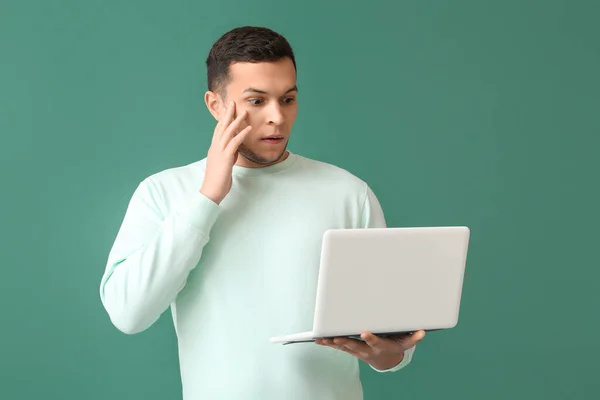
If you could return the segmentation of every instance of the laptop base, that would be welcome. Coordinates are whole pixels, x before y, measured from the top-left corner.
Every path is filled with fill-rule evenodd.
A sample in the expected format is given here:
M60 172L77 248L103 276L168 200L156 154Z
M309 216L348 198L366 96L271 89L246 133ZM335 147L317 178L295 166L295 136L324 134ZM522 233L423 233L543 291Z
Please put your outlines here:
M280 338L275 338L271 341L275 343L279 342L283 345L297 344L304 343L312 343L319 339L331 339L340 337L353 339L355 340L364 341L359 334L346 335L327 337L321 337L317 338L313 337L306 337L307 333L297 335L297 338L294 338L295 335L291 335ZM373 334L382 338L390 338L400 336L412 335L416 331L396 331L398 332L375 333ZM437 329L425 329L425 333L441 330L445 328L439 328ZM289 340L285 339L289 336Z

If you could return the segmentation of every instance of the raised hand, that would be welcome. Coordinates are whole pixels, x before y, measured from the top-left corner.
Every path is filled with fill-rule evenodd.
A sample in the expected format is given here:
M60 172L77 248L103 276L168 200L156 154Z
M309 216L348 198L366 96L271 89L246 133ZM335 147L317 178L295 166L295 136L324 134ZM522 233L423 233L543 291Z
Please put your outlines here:
M208 151L206 168L204 181L200 190L201 193L219 205L232 188L232 171L238 157L238 148L253 128L245 122L247 115L245 110L234 119L236 106L234 101L230 101L225 111L223 118L220 119L215 128L211 145ZM243 127L244 123L248 126Z

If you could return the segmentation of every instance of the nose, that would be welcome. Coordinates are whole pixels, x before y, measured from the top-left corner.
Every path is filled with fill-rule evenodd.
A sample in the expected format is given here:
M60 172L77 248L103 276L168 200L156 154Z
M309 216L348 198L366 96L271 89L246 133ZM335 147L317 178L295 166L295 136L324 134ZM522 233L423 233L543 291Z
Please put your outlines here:
M278 105L273 105L269 110L268 118L269 120L269 124L272 125L279 125L283 124L284 120L285 119L282 111L280 106Z

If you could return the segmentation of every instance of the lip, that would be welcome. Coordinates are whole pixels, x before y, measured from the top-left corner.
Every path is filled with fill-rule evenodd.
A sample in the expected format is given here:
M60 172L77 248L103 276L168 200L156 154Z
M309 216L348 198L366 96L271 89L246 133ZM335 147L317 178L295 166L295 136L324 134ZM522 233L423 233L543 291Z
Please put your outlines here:
M284 137L280 135L272 135L262 138L262 140L273 139L283 139Z
M276 144L281 143L284 139L283 137L279 136L273 136L269 137L265 137L260 140L269 144Z

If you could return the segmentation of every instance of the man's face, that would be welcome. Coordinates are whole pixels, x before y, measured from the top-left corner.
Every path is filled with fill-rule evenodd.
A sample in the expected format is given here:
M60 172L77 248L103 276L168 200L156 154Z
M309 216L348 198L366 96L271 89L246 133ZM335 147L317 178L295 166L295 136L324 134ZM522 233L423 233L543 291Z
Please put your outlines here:
M249 166L267 165L280 161L285 154L291 130L297 114L298 108L296 100L297 91L296 84L296 72L292 62L289 58L274 62L248 63L236 63L230 66L230 80L226 88L226 101L233 100L236 104L236 116L246 110L248 114L246 123L252 126L252 130L239 148L239 152L243 157L238 158L238 164ZM272 139L266 139L274 136L278 138ZM221 111L225 112L222 104ZM241 128L248 126L244 123Z

